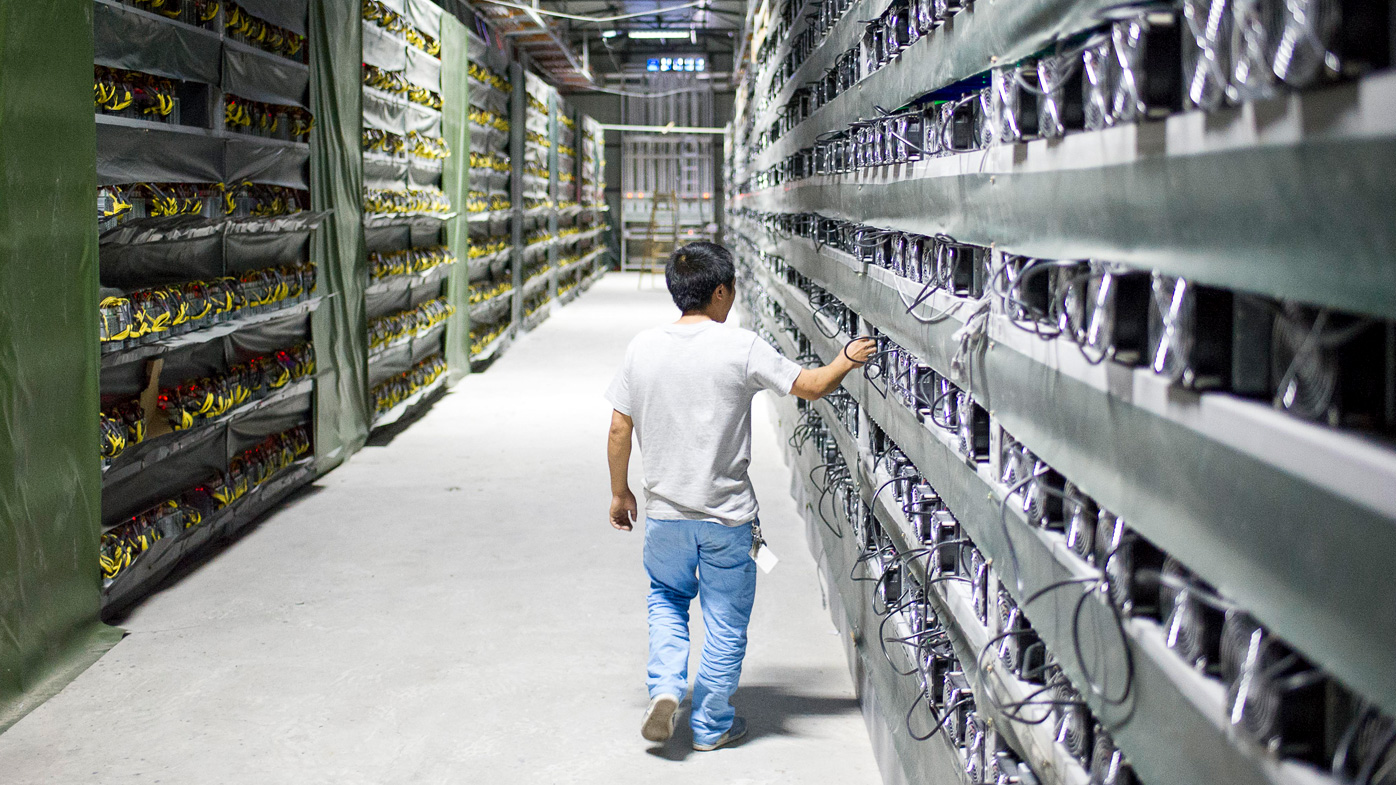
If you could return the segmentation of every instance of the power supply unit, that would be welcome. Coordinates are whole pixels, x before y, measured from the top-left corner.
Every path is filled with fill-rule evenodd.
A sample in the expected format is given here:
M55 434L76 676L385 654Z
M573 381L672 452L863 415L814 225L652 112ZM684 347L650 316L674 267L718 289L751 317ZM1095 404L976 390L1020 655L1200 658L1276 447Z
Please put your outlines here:
M1325 763L1326 739L1330 682L1324 674L1243 611L1231 610L1226 613L1220 644L1220 674L1227 687L1227 718L1229 723L1250 738L1282 757L1300 759L1319 764Z
M959 243L948 237L938 236L936 240L934 277L946 291L955 296L977 298L983 295L986 283L990 275L991 253L983 247Z
M958 450L968 463L973 464L987 462L989 458L990 419L987 411L976 403L968 393L962 391L955 394L955 402L958 442Z
M1111 67L1114 90L1112 109L1115 122L1131 122L1148 119L1158 119L1181 110L1183 104L1182 61L1182 31L1177 12L1170 6L1161 5L1147 8L1133 7L1121 13L1130 15L1113 23L1111 30L1113 57Z
M1123 519L1102 510L1098 516L1096 541L1097 563L1105 574L1110 599L1126 616L1147 616L1158 620L1160 609L1159 575L1166 557L1163 552L1127 526Z
M934 575L954 574L958 558L958 553L965 545L960 534L959 523L949 509L940 509L931 514L931 521L933 540L930 545L935 549L927 570Z
M1046 265L1037 268L1037 260L1029 257L998 252L994 280L1001 281L1002 290L994 293L1003 299L1006 316L1015 321L1035 323L1048 321L1052 311L1053 291L1051 275L1043 273L1054 268Z
M981 106L978 92L959 97L933 102L927 110L926 139L923 148L929 155L945 155L978 149L981 135Z
M1009 748L1000 744L999 749L986 758L986 776L984 780L985 785L1038 785L1039 781L1032 769Z
M967 741L968 719L974 710L974 696L967 677L960 669L945 674L943 691L944 703L941 722L947 735L956 746L964 747Z
M1276 408L1298 417L1331 425L1384 432L1396 427L1396 323L1338 314L1294 303L1283 303L1274 321L1270 372L1275 381L1273 402Z
M1085 83L1080 55L1062 53L1043 55L1037 62L1037 83L1040 93L1037 97L1038 115L1038 130L1041 136L1049 138L1060 138L1068 132L1085 129Z
M897 554L893 553L883 568L883 573L880 577L877 585L878 593L884 609L882 613L887 612L901 604L906 587L905 576Z
M1160 578L1160 611L1167 646L1196 669L1213 675L1219 667L1220 647L1224 615L1214 602L1207 602L1199 597L1199 593L1215 596L1214 590L1171 556L1165 559Z
M921 481L915 467L907 456L899 448L894 445L888 451L884 459L884 463L893 479L889 482L893 496L899 504L904 504L913 485Z
M921 541L927 542L934 536L933 513L943 509L943 503L935 489L924 481L913 486L907 499L902 508Z
M958 660L954 655L953 650L947 640L944 646L928 650L925 657L924 670L926 693L932 714L940 716L941 721L945 719L940 713L949 703L946 688L952 682L952 676L957 675L963 678Z
M909 407L915 414L920 422L925 423L931 416L935 399L935 388L938 375L928 366L918 362L909 368L908 385L910 396Z
M1063 517L1065 521L1065 534L1068 547L1081 558L1090 560L1094 551L1094 541L1096 532L1098 508L1093 500L1082 492L1076 485L1068 481L1063 484Z
M992 590L992 577L987 560L979 549L971 545L967 545L958 549L959 559L960 575L969 581L972 595L972 602L976 616L981 625L988 625Z
M971 0L930 0L932 5L934 18L940 23L947 21L953 16L971 5Z
M1093 751L1088 768L1090 775L1090 785L1137 785L1138 781L1132 768L1103 726L1097 723L1094 729L1094 740Z
M877 548L878 523L871 507L862 503L860 498L859 502L860 514L852 519L855 538L859 553L870 553Z
M1149 322L1150 363L1153 371L1175 383L1197 390L1226 390L1240 395L1263 396L1269 393L1269 346L1272 329L1270 311L1253 298L1236 295L1230 291L1196 284L1188 280L1155 272L1152 277Z

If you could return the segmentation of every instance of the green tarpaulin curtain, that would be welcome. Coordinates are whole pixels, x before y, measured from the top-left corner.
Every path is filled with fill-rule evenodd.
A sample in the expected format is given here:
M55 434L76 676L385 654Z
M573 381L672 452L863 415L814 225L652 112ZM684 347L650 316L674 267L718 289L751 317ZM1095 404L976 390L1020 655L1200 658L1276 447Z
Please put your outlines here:
M92 4L90 0L52 0L48 2L0 3L0 684L0 731L66 684L120 638L120 631L100 624L99 510L101 486L97 436L98 378L95 126L92 101L93 67Z
M447 284L449 301L456 309L447 328L446 339L446 358L452 383L469 373L470 342L468 245L469 231L465 207L468 198L470 137L468 117L469 96L467 67L468 61L467 33L462 24L450 15L443 15L441 31L443 119L443 134L451 151L443 172L443 188L457 214L447 222L448 244L460 261L450 271Z
M367 386L367 327L364 294L368 276L363 227L362 104L361 64L362 50L362 27L359 3L340 0L312 0L309 7L310 87L316 126L311 138L312 206L318 210L333 210L325 225L313 236L312 258L318 265L318 292L329 299L316 312L312 325L318 366L316 453L323 471L343 462L366 443L371 420Z

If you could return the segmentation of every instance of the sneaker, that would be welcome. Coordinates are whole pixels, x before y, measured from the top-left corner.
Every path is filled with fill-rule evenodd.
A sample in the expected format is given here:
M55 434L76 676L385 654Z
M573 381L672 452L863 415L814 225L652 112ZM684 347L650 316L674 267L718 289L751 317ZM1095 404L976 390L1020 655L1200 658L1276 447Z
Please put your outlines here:
M747 733L747 723L742 717L734 717L732 724L727 732L713 743L705 744L694 743L692 748L696 751L711 751L734 744L744 738Z
M661 694L652 699L645 713L642 725L642 736L647 740L655 742L667 741L672 735L675 727L677 711L680 701L675 695Z

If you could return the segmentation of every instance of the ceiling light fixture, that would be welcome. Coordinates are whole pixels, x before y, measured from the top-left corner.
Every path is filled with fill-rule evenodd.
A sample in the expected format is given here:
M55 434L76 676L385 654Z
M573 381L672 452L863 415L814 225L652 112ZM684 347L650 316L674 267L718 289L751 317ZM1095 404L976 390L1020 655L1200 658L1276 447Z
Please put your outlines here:
M691 36L691 31L687 30L633 30L628 33L629 37L633 39L646 40L666 40L687 38Z
M619 31L614 29L603 30L600 37L607 39L613 38L619 35Z

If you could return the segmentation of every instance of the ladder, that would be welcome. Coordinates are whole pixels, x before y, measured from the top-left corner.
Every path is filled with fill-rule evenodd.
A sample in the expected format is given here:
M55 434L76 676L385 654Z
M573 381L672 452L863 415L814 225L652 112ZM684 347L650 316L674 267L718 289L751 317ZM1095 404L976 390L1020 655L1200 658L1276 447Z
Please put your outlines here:
M637 288L642 288L645 272L655 276L663 272L665 261L659 245L659 235L658 214L661 202L668 202L671 212L671 225L673 230L672 249L677 249L679 244L679 202L677 194L671 192L663 194L655 193L652 200L650 218L646 235L645 266L641 268L640 275L637 280Z

